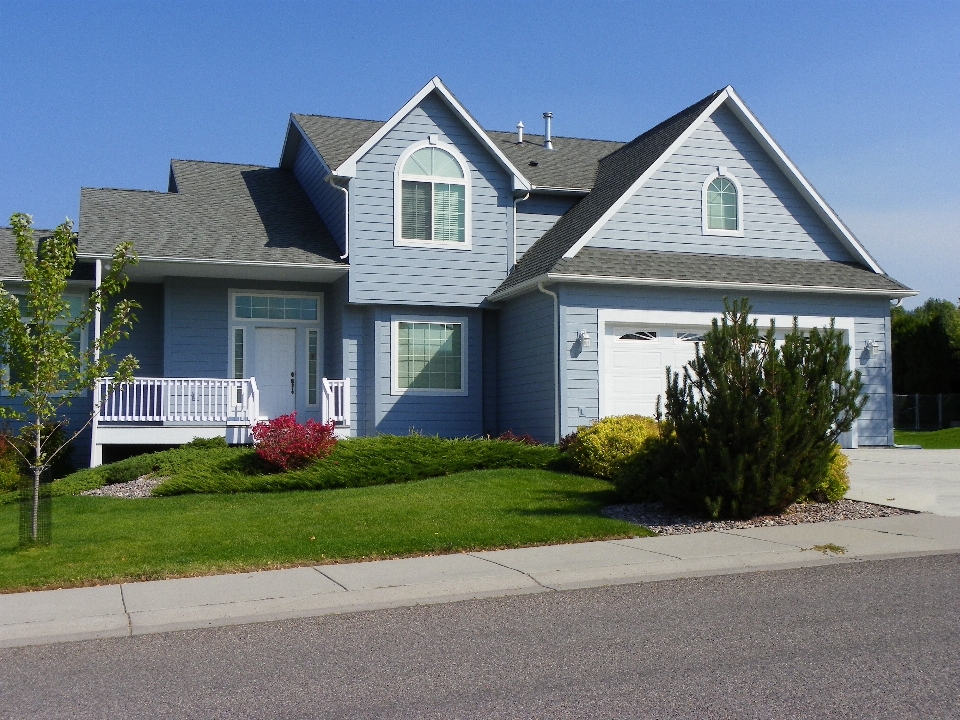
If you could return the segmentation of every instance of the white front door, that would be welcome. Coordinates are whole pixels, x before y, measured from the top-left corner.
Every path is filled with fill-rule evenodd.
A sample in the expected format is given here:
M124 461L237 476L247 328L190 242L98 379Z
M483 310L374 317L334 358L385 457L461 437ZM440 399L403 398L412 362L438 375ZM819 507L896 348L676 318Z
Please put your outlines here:
M254 376L260 393L260 414L272 418L294 412L296 408L296 330L292 328L268 328L256 327L255 368Z
M654 417L657 397L664 395L666 367L681 373L683 366L694 358L696 342L702 339L701 333L707 328L677 328L609 323L605 329L604 416L632 414Z

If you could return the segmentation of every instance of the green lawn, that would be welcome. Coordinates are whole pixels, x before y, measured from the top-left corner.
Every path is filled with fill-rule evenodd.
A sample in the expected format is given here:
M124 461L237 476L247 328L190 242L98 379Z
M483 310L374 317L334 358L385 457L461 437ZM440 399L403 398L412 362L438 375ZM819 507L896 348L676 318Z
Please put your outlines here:
M239 571L297 565L579 541L650 534L645 529L598 515L602 506L618 501L610 483L597 479L542 470L501 469L477 471L398 484L319 491L221 494L193 494L135 500L86 497L54 498L52 546L17 550L17 505L0 505L0 592Z
M919 445L925 449L960 449L960 428L950 428L937 431L914 432L906 431L895 431L894 435L896 445Z

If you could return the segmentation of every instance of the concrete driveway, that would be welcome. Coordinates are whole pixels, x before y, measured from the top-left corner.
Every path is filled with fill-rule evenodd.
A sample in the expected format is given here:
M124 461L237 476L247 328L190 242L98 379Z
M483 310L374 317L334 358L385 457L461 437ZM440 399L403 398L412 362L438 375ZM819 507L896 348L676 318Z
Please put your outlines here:
M960 518L960 450L927 450L887 448L844 450L851 461L849 472L852 487L846 496L851 499Z

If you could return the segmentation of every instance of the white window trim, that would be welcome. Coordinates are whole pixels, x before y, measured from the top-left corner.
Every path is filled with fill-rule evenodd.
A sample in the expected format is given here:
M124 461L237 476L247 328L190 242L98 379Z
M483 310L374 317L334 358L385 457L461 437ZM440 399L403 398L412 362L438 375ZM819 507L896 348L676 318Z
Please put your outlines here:
M702 202L702 234L707 235L744 237L743 190L739 180L725 167L721 166L707 177L702 186L701 198ZM733 183L737 191L737 212L738 228L734 230L712 229L708 228L708 186L718 177L723 177Z
M406 315L393 315L390 323L391 345L391 395L399 395L464 396L468 395L468 317ZM456 390L433 388L400 388L398 384L399 334L398 327L400 322L427 323L441 324L445 323L461 325L461 388Z
M229 376L231 379L235 379L235 339L236 331L239 330L242 335L243 351L241 375L243 380L249 377L247 370L248 364L249 349L247 327L239 325L232 325L230 331L230 346L229 365L230 363Z
M9 380L9 365L3 364L0 368L0 381L2 381L2 386L0 386L0 397L11 397L7 387ZM89 325L85 325L80 330L80 351L81 355L87 352L89 348ZM75 297L80 299L81 303L81 308L87 303L88 299L87 295L74 292L65 292L62 297ZM26 290L20 289L13 289L8 291L13 296L26 295ZM89 391L85 389L79 395L79 397L86 397ZM54 393L50 397L61 397L66 393ZM25 320L22 316L20 320ZM61 323L65 325L68 323Z
M323 292L295 291L276 291L237 289L228 289L229 315L232 323L270 323L280 325L293 323L300 325L314 324L321 325L323 321L324 311L324 296ZM313 320L256 318L241 318L236 316L235 296L246 295L262 297L280 296L295 297L316 297L318 301L317 306L317 318Z
M427 139L410 145L400 156L394 168L394 246L406 247L440 248L454 250L472 250L472 181L469 164L464 156L453 146L439 141L434 135ZM426 147L434 147L450 153L459 164L464 176L463 181L465 192L464 242L412 240L402 238L402 179L418 181L443 182L456 179L441 179L430 176L404 175L402 169L408 158L415 152Z
M323 356L322 358L323 346L323 333L320 327L307 327L304 338L305 344L304 371L306 375L307 379L304 390L305 392L305 406L309 408L317 408L321 406L323 393L322 380ZM317 395L317 401L311 404L309 395L310 389L309 385L310 379L309 373L310 357L309 337L311 332L317 332L317 369L315 378Z

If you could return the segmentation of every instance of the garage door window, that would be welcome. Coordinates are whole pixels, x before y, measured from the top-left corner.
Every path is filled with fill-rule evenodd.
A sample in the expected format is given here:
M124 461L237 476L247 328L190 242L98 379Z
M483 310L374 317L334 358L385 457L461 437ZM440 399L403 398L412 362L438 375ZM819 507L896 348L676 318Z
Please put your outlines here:
M620 340L631 341L657 341L657 333L652 331L636 331L624 334L619 337Z

